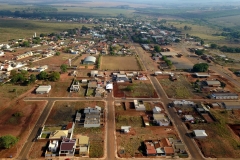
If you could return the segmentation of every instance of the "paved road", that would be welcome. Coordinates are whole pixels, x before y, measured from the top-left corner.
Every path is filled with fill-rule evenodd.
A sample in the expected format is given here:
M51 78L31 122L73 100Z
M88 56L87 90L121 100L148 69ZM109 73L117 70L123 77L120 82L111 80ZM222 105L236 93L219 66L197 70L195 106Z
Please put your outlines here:
M19 159L23 160L27 160L27 157L28 153L30 150L33 144L33 142L32 142L36 137L38 131L41 126L43 126L46 120L46 119L52 108L53 104L54 101L50 100L49 100L41 115L38 120L30 134L19 155L18 158ZM45 99L46 101L46 98Z

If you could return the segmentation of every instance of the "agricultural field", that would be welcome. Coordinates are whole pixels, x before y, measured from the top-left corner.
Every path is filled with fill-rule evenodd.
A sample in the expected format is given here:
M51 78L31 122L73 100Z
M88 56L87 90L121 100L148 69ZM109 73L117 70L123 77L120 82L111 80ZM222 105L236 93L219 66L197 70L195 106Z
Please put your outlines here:
M129 71L137 71L141 70L141 68L138 61L135 56L102 56L101 59L100 69L103 70L120 71L120 70Z
M240 18L240 15L235 15L233 16L228 16L217 18L213 18L209 20L210 22L215 24L219 26L223 26L229 28L236 28L236 29L240 26L240 22L235 20Z
M238 110L234 111L216 110L211 110L211 113L216 117L218 121L213 123L208 124L204 123L195 124L191 124L191 129L204 129L208 135L208 137L204 139L200 139L196 141L203 153L205 157L222 158L240 158L239 154L240 152L240 147L239 149L240 144L239 135L236 135L231 129L228 124L239 124L240 121L239 116L240 115Z
M114 96L117 97L131 97L146 98L152 98L150 97L156 98L158 97L156 92L151 83L149 82L151 81L134 81L131 83L115 83L114 86Z
M86 107L95 107L96 105L101 107L103 110L105 105L104 102L100 101L77 101L75 102L71 101L67 102L61 101L57 101L54 105L47 120L45 125L54 125L56 126L66 124L71 121L73 121L73 118L76 113L77 110L80 110L85 108Z
M184 75L179 75L177 80L176 81L172 81L168 78L167 77L163 78L157 77L160 83L168 96L168 97L173 98L186 99L190 98L194 98L195 96L192 89L191 84Z
M5 19L1 18L0 21L1 21L0 26L0 34L1 32L0 42L6 42L11 39L15 39L32 37L32 35L36 32L39 37L40 32L41 33L48 34L54 32L62 32L63 30L77 28L81 28L83 25L83 24L76 23L60 22L41 21L37 20L14 19ZM94 25L89 24L84 24L84 26L85 26L89 27Z
M28 137L29 131L34 127L36 122L41 114L46 104L46 102L45 101L37 102L27 102L20 99L21 100L15 101L14 101L6 108L0 113L1 118L0 123L1 135L5 135L10 134L14 136L19 137L19 139L18 143L11 148L6 150L1 149L0 152L0 158L5 158L10 156L8 155L13 155L11 156L15 157L17 153L21 148L23 144L24 144Z

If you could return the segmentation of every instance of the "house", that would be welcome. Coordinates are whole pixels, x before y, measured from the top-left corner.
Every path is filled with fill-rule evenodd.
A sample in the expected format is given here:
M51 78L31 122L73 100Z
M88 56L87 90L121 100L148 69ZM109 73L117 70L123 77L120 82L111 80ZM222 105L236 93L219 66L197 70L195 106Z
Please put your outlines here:
M108 83L106 86L106 91L107 89L110 93L113 89L113 84L112 83Z
M68 137L68 130L57 130L53 132L52 132L49 137L49 139L61 139L65 137Z
M76 141L76 145L75 154L77 154L81 157L89 157L89 147L90 149L89 137L87 136L79 135L81 136L77 136Z
M158 114L153 114L153 118L155 123L160 126L169 126L170 124L170 122L165 115L166 114L160 114L162 113Z
M174 155L174 151L173 147L164 147L164 151L166 156L170 156Z
M206 78L210 77L210 74L206 73L194 73L192 74L198 78Z
M206 130L193 130L193 134L195 137L196 138L206 138L207 136L206 132L204 131Z
M155 76L160 75L163 73L160 71L155 71L154 74Z
M220 87L221 85L220 81L214 80L206 80L208 81L203 81L204 84L209 87Z
M226 92L216 92L218 93L214 93L210 94L210 98L213 99L234 99L235 100L239 98L238 94Z
M45 157L56 157L57 153L56 153L58 148L58 144L59 146L58 141L59 140L52 140L54 141L50 140L49 145L45 153Z
M234 101L236 102L223 102L223 107L227 110L229 110L240 109L240 102L238 101Z
M139 100L134 100L134 104L136 111L145 111L146 109L144 104L143 101Z
M144 143L146 151L147 156L156 156L157 154L156 150L152 141L144 141Z
M96 57L90 56L86 57L83 61L83 64L95 64L96 62Z
M76 143L76 139L63 138L63 139L60 146L59 156L74 156L75 152Z
M129 133L131 128L131 126L121 126L121 131L124 133Z
M71 140L72 137L75 125L75 123L73 122L69 122L66 127L66 130L69 132L67 133L71 135L69 137Z
M83 83L87 83L89 81L86 79L82 79L81 82Z
M96 127L100 127L101 123L101 107L97 106L95 106L95 108L88 107L84 109L85 118L84 122L84 126L85 128Z
M162 109L159 107L155 106L153 109L153 113L156 114L157 114L161 113Z
M47 85L49 86L39 86L36 90L36 94L42 94L49 93L51 89L51 85Z
M115 78L116 82L119 82L117 83L122 82L128 82L129 81L128 77L124 74L117 74Z
M74 80L73 81L70 87L70 92L79 92L80 89L79 82Z
M195 118L191 115L184 115L185 122L186 121L193 121L194 119Z
M4 56L5 53L2 51L0 51L0 56Z
M96 70L92 70L90 74L91 74L91 77L95 77L98 73L98 71Z

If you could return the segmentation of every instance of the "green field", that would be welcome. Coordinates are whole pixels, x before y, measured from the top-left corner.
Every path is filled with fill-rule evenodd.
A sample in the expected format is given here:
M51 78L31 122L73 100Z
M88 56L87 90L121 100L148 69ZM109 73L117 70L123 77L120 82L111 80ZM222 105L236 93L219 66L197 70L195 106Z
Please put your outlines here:
M54 32L60 32L67 29L80 28L83 26L83 25L83 24L76 23L62 22L54 22L42 21L32 20L14 19L0 19L1 23L0 24L0 34L1 34L0 38L0 42L6 42L11 39L27 38L32 37L32 35L36 32L39 37L39 34L42 33L48 34ZM88 27L92 26L94 25L85 24L84 25Z

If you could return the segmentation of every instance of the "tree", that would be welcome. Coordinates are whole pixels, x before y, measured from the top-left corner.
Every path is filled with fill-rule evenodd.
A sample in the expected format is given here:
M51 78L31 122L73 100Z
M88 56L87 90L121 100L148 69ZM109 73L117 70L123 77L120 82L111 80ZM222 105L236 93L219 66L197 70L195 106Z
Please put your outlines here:
M193 71L196 72L206 72L208 70L209 66L207 63L197 63L199 64L195 64L193 67Z
M68 72L67 71L67 65L66 64L62 64L60 67L62 73Z
M58 72L52 72L49 76L49 80L52 81L56 81L60 79L60 73Z
M47 72L43 71L41 72L37 75L37 79L42 80L43 80L47 79L48 75Z
M56 56L59 56L60 54L60 52L56 52Z
M10 135L4 135L6 136L1 136L0 139L0 147L2 148L9 149L10 148L17 143L18 140L19 139L14 136Z
M226 87L226 83L222 82L219 83L221 83L221 87L224 89Z
M199 55L203 55L204 54L204 50L197 50L196 49L195 54Z
M213 49L217 49L217 44L212 44L209 46Z
M160 52L161 50L160 46L156 45L155 44L154 49L156 52Z
M30 47L30 42L26 41L25 40L22 44L23 47Z
M30 77L29 81L31 82L29 83L34 83L36 80L36 76L33 74L31 74Z
M180 41L180 39L175 39L175 43L179 43Z
M201 46L204 45L204 41L202 39L200 42Z

